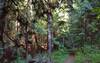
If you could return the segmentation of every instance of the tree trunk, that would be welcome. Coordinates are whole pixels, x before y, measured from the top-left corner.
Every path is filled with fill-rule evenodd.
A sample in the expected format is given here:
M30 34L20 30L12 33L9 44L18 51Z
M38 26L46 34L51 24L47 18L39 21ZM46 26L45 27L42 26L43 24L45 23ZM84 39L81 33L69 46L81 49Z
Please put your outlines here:
M51 61L51 57L52 45L52 19L51 10L49 9L47 14L48 22L48 52L49 58L48 63L53 63Z
M27 26L26 24L25 28L24 32L25 30L24 34L26 47L26 63L28 63L28 34L27 30Z
M3 48L4 46L3 35L5 23L5 18L6 14L5 7L5 0L0 0L0 43L1 41Z

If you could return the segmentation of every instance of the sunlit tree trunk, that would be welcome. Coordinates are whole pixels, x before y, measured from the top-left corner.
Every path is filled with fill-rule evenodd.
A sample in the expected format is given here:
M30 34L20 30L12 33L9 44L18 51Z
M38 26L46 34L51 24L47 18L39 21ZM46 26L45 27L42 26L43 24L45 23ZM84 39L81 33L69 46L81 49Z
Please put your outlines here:
M5 18L6 14L5 9L5 0L0 0L0 42L2 42L2 46L4 46L3 36L5 23Z
M51 9L49 9L47 14L48 22L48 52L49 58L48 63L52 63L51 58L52 45L52 18Z

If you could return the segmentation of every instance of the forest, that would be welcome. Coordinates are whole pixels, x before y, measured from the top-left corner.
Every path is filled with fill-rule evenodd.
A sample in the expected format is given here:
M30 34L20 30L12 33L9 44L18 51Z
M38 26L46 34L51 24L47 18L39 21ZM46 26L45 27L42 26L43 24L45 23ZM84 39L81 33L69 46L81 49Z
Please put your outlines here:
M100 63L100 0L0 0L0 63Z

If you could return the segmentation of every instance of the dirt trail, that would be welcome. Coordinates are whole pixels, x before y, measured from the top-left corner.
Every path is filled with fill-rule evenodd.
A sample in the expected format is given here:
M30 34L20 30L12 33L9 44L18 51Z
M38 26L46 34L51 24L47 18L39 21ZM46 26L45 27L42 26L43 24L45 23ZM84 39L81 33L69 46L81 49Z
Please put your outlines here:
M69 55L66 59L64 63L75 63L75 55L71 54L69 54Z

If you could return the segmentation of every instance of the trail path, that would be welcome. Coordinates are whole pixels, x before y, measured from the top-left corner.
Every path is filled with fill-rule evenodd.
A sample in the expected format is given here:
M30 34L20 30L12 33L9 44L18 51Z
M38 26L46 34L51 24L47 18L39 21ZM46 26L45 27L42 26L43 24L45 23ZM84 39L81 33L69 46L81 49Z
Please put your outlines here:
M75 55L69 55L65 60L65 62L63 63L75 63Z

